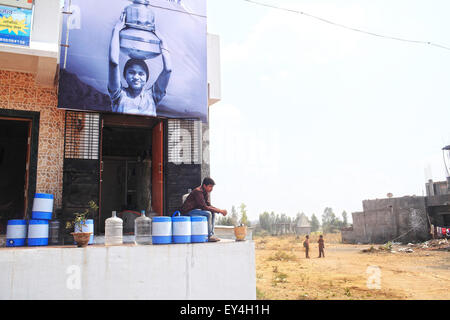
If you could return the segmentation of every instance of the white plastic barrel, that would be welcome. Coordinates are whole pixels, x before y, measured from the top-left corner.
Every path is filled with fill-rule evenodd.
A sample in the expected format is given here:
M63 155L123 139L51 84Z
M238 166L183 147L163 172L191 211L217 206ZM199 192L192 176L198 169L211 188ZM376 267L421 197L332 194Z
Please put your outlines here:
M47 220L51 220L52 216L53 208L53 201L54 199L52 194L38 193L36 193L34 198L32 212L32 219Z
M93 244L94 242L94 220L92 219L87 219L85 224L82 225L81 230L78 224L76 224L74 228L74 232L91 232L90 239L88 243L89 244ZM76 244L77 244L75 240L74 242Z
M189 216L176 216L176 214L180 214L179 210L173 214L172 219L172 233L173 243L190 243L191 241L191 217Z
M48 245L49 224L49 220L35 220L31 219L33 220L29 220L28 231L28 246L44 246Z
M11 247L24 246L25 245L27 230L27 221L25 220L14 219L8 221L7 226L6 241L6 245L7 247Z
M155 244L170 244L172 241L172 221L171 217L163 216L156 216L152 218L152 243Z
M191 242L207 242L208 240L208 229L207 218L203 216L192 216L191 219Z

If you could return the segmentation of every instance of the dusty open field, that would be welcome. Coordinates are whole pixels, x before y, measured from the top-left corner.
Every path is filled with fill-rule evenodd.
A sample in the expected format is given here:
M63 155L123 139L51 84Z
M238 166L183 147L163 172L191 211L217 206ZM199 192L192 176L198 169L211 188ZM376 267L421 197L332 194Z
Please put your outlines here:
M256 261L257 295L258 299L278 300L315 299L323 300L334 299L346 300L351 299L362 299L366 300L379 299L399 300L414 299L450 299L450 252L444 249L431 248L412 247L393 245L393 252L382 250L366 253L361 250L371 248L371 245L352 245L340 243L340 234L325 235L325 258L318 258L317 236L311 236L310 259L306 259L304 249L302 245L303 237L298 238L294 236L276 237L254 237L256 249ZM403 249L412 248L414 252L410 253L397 251ZM380 245L373 245L377 250Z

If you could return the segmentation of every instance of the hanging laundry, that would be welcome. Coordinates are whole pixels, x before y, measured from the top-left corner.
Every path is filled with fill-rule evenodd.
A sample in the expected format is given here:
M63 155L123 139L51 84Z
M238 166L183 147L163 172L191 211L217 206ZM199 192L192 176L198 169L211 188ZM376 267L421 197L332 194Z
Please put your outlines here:
M446 228L442 228L442 234L445 235L446 235L447 228L446 230Z

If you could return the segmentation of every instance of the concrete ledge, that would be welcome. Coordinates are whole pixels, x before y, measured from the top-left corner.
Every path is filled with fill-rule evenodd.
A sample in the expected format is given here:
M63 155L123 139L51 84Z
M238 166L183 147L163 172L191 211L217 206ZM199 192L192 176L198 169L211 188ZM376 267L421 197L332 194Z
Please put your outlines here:
M73 246L0 248L0 299L6 300L21 299L121 299L190 300L188 299L209 300L223 299L228 300L256 300L256 278L254 241L239 242L226 240L214 243L180 244L137 246L132 244L110 247L96 245L80 248Z
M222 239L230 239L235 240L236 238L234 232L234 226L233 226L216 225L214 229L214 234L218 237ZM248 227L247 230L246 240L252 240L252 235L254 227Z

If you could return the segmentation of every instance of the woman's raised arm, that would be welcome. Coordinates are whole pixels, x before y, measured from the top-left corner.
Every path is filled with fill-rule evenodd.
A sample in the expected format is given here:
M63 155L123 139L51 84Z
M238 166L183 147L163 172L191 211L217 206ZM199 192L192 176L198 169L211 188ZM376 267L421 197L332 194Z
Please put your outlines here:
M119 35L120 31L124 28L125 24L125 14L124 11L121 15L119 20L116 24L113 29L110 46L109 57L109 74L108 89L110 93L116 92L120 87L120 70L119 66L120 44L120 39Z

